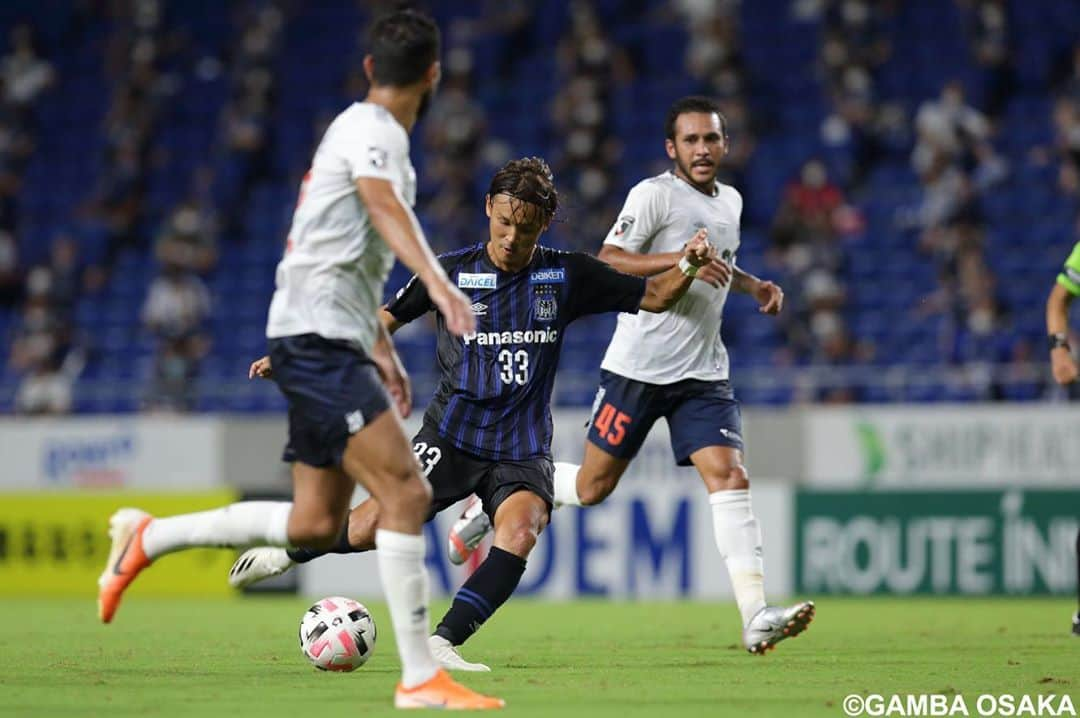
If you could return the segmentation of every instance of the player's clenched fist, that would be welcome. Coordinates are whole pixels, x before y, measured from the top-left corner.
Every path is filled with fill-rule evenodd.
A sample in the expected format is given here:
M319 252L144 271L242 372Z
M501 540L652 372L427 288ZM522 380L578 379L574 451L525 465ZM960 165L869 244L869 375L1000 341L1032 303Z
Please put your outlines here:
M1055 380L1058 384L1064 385L1069 384L1077 380L1078 376L1078 369L1077 364L1070 351L1067 347L1058 347L1051 351L1052 372Z
M690 264L696 267L702 267L708 264L716 257L716 248L708 242L706 229L700 228L684 248L684 256Z
M249 379L257 377L267 379L271 377L272 371L270 356L265 356L252 363L249 369Z

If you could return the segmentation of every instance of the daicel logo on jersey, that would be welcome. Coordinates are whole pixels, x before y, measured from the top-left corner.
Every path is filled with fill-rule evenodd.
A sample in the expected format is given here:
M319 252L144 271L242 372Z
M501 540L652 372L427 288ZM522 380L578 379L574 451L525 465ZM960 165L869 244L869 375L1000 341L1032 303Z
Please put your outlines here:
M493 273L461 273L458 275L457 286L463 289L495 289L497 285L497 275Z
M540 284L565 283L565 270L561 268L552 268L550 269L543 269L532 272L530 276L530 284Z

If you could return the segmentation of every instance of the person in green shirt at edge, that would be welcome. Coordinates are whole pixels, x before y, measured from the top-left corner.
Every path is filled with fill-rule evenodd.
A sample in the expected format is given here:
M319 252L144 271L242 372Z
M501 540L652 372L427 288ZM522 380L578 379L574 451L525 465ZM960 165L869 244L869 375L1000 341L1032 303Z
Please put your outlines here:
M1047 301L1046 310L1046 321L1052 370L1055 381L1063 386L1076 383L1078 376L1078 366L1068 341L1068 308L1074 297L1080 295L1080 241L1074 247L1057 278ZM1072 618L1072 633L1080 638L1080 609ZM1076 548L1078 577L1080 576L1080 531L1078 531ZM1080 600L1080 577L1078 578L1078 600Z

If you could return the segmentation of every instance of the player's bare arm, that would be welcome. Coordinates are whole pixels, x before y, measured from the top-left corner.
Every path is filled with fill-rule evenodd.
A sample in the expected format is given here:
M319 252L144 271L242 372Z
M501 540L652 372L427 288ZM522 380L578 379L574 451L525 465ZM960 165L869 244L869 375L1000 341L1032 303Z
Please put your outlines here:
M597 256L602 261L610 265L621 272L637 276L650 277L667 271L676 265L683 254L679 252L672 252L652 254L645 254L629 251L612 244L604 244Z
M445 272L427 243L415 215L402 198L396 187L388 180L360 176L356 181L357 192L362 200L377 231L401 262L412 271L427 288L430 298L445 318L449 331L456 336L461 336L475 330L475 318L467 298L449 282Z
M732 290L751 295L759 304L759 311L766 314L775 315L783 309L784 293L780 286L770 281L761 279L740 269L736 265L733 269Z
M1047 333L1050 340L1050 352L1052 371L1055 381L1063 385L1076 381L1079 373L1077 363L1067 342L1068 328L1068 312L1073 296L1062 284L1054 284L1046 303L1046 321Z
M676 266L683 253L673 252L654 254L643 254L629 251L612 244L605 244L599 253L598 258L621 272L638 276L651 277L667 271ZM726 286L731 278L731 266L717 258L709 263L701 267L694 277L715 287Z
M406 417L410 416L412 405L411 384L406 370L393 344L388 328L382 320L384 314L390 314L381 308L378 335L372 351L372 359L383 381L401 416Z
M708 242L706 230L700 229L685 247L676 265L658 275L649 278L646 283L646 290L640 305L641 310L653 312L665 311L675 304L686 292L700 269L714 261L716 257L716 249Z

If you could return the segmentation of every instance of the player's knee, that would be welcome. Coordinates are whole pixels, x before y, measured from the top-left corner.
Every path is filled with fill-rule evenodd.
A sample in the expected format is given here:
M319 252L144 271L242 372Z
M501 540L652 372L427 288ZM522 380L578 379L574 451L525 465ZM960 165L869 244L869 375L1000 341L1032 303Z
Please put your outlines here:
M342 527L339 519L331 515L321 514L306 516L290 516L288 533L290 541L296 545L306 548L321 549L330 547L336 542Z
M538 537L543 528L543 523L521 523L513 526L504 532L501 548L522 558L527 557L536 544Z
M399 516L408 515L425 515L430 507L432 496L431 486L427 480L417 472L413 472L407 476L397 477L392 483L392 489L377 497L381 510L385 513Z
M727 490L732 490L745 489L749 487L749 475L747 469L740 463L727 467L721 474L721 479Z
M612 476L602 475L578 484L578 492L580 501L583 506L589 506L597 504L603 501L606 497L612 493L617 483L617 478Z

